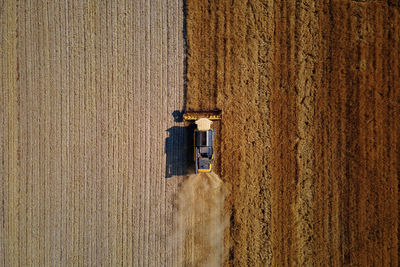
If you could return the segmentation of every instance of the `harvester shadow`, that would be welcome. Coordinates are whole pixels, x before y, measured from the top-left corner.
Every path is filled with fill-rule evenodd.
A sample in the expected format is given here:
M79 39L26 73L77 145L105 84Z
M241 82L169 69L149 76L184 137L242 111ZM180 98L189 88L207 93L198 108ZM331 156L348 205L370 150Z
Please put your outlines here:
M178 176L190 174L192 172L194 166L193 157L193 141L191 137L191 133L193 133L193 126L186 127L178 126L174 126L166 130L170 135L165 139L166 169L165 177L170 178L174 176Z

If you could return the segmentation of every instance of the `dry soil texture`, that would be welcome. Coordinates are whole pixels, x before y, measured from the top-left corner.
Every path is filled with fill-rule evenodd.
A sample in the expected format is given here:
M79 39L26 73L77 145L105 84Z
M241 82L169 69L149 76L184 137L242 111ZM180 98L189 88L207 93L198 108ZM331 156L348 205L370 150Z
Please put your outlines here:
M182 173L181 165L173 163L181 158L183 131L172 115L174 110L182 110L184 103L184 72L183 5L181 1L55 1L7 1L0 1L0 266L177 266L184 255L184 238L171 233L181 233L172 219L174 198L181 177L166 179L166 165L170 165L168 176Z
M234 266L322 266L398 266L399 179L400 167L400 53L400 18L398 1L254 1L204 1L188 0L186 5L188 57L187 76L187 109L222 109L224 113L220 134L220 171L222 179L230 186L230 194L227 199L226 211L230 214L230 227L225 239L229 252L225 263Z
M224 233L228 223L228 218L224 210L225 199L227 191L221 179L214 173L205 173L193 174L187 177L180 187L177 198L177 214L176 218L185 238L185 248L186 253L181 264L184 266L204 266L215 267L222 266L226 251L224 244Z

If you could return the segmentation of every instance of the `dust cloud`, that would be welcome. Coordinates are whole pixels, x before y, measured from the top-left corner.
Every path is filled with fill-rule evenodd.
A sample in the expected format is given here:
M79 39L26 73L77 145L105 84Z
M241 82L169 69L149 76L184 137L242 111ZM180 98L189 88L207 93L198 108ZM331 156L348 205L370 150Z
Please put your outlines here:
M192 251L188 251L184 258L185 265L198 266L222 266L225 252L223 238L225 229L228 224L228 218L224 211L224 203L227 191L221 179L213 171L212 173L192 174L185 180L180 188L177 198L177 218L184 231L185 242L185 246L192 249Z

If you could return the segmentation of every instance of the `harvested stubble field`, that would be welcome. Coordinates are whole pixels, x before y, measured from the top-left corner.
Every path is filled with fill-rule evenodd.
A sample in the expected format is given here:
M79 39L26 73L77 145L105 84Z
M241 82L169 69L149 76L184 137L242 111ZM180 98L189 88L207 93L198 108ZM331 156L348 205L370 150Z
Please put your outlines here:
M188 46L187 93L187 109L221 109L224 113L220 134L220 175L230 189L225 209L230 217L230 225L225 237L225 244L229 252L225 260L227 266L262 266L268 264L275 266L398 266L398 239L400 151L400 82L399 47L400 21L398 1L205 1L187 0L187 42Z
M400 4L396 0L356 1L293 1L226 1L145 1L47 1L0 1L0 266L173 266L223 262L228 266L321 266L397 266L399 251L398 239L400 151L400 41ZM183 109L223 109L224 120L217 124L216 171L224 183L225 211L221 216L209 212L211 203L218 203L218 209L222 209L217 188L211 196L206 194L219 178L208 180L185 176L190 147L185 147L189 136L179 120L179 112ZM221 250L219 239L212 240L194 228L199 215L207 214L225 227L225 251ZM187 48L187 83L184 91L185 54L185 32ZM214 259L204 259L207 249L217 254ZM193 198L200 192L202 206ZM178 201L184 209L177 210ZM219 236L222 230L213 228Z
M174 162L181 160L179 141L185 136L182 125L174 121L173 112L182 109L184 104L184 74L183 3L179 1L93 1L17 1L8 0L0 2L0 266L177 266L184 254L183 240L173 218L173 206L177 188L183 177L165 177L182 173L182 168Z

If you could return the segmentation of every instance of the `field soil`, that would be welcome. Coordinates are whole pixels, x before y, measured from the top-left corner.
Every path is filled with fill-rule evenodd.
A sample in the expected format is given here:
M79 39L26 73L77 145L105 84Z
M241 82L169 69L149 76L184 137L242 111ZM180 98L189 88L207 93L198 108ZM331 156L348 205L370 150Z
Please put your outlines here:
M229 190L225 208L231 222L225 236L225 245L229 252L225 259L225 265L238 266L344 266L397 266L399 262L398 228L399 223L400 123L400 51L399 47L400 19L398 1L202 1L188 0L186 4L187 57L187 109L223 109L223 119L220 125L217 156L219 160L219 174Z
M175 200L178 184L183 180L182 145L185 135L184 127L172 114L184 107L184 68L183 3L179 1L37 1L7 1L0 1L0 266L178 266L185 254L184 239L173 217Z
M225 186L221 179L214 172L206 173L192 174L186 178L180 187L177 197L177 212L175 217L185 239L185 256L180 264L184 266L222 266L227 251L224 245L224 235L228 222L227 213L224 212L225 199L227 191Z

